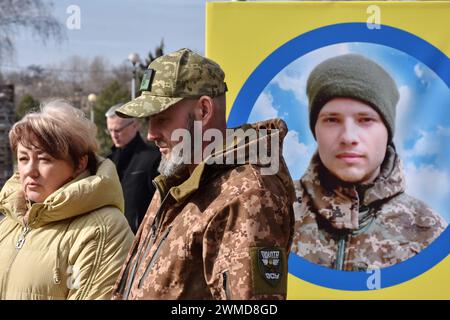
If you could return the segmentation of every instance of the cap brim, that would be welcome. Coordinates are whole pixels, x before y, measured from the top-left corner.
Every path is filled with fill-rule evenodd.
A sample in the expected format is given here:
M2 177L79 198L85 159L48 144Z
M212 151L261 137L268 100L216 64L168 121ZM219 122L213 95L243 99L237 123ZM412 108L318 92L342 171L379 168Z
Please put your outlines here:
M123 105L123 106L116 110L116 114L120 117L127 118L131 117L136 118L142 118L151 116L161 112L165 110L174 104L184 99L180 97L176 98L157 96L152 95L148 92L144 91L139 97Z

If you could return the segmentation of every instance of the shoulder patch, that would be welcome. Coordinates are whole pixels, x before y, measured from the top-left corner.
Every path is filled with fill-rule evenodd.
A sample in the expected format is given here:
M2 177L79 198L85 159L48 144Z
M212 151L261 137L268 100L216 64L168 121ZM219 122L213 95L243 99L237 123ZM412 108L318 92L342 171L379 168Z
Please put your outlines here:
M286 254L284 248L274 247L257 247L253 248L250 248L250 253L252 261L252 280L253 290L255 295L262 294L286 294L287 280L287 271Z

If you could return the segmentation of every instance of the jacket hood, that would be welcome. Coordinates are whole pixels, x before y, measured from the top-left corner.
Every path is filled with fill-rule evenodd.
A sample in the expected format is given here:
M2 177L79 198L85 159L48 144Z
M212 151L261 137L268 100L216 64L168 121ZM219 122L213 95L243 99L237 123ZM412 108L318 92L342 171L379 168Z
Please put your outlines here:
M43 203L35 203L28 205L23 193L18 173L15 173L5 184L0 193L0 211L10 218L23 225L23 217L28 210L31 210L29 216L29 224L30 228L37 228L46 224L83 215L94 210L107 206L117 207L122 213L124 209L124 201L123 194L119 179L114 165L111 160L98 157L98 168L96 174L91 176L87 170L82 173L73 180L64 185L47 197Z
M251 164L261 168L261 174L276 175L282 181L290 200L294 201L295 197L295 192L289 172L282 155L283 142L288 130L285 122L280 119L273 119L265 121L259 122L252 124L246 124L237 128L230 129L221 149L213 153L197 166L190 176L186 167L182 168L169 178L161 175L154 179L163 198L168 191L179 202L183 200L198 189L201 181L210 175L207 173L214 173L221 169L240 166L246 164ZM231 131L236 133L240 130L241 132L254 133L247 136L239 134L235 134L231 135Z
M337 229L344 229L357 230L359 226L360 209L366 207L372 207L383 203L393 197L405 191L405 184L401 161L397 154L393 145L388 145L385 159L381 166L380 173L373 183L365 185L346 184L331 175L321 162L317 152L313 157L307 170L301 179L300 183L304 190L309 196L313 206L317 213L330 222L333 227Z

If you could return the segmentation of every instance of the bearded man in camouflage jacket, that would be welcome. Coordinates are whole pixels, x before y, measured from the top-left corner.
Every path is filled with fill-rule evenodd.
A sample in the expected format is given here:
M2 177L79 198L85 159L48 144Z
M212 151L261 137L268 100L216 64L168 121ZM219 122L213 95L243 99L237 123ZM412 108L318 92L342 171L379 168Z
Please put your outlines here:
M163 155L159 169L161 175L154 180L156 191L118 280L114 293L114 299L282 299L286 297L287 275L287 257L292 241L294 218L292 204L295 199L295 190L282 156L282 141L288 129L282 120L277 119L243 127L240 132L254 132L250 136L227 135L224 73L218 64L187 49L183 49L158 58L151 63L142 81L142 95L116 111L119 116L148 117L148 138L156 143ZM259 155L266 148L271 150L270 157L256 158L254 146L258 146ZM228 137L226 142L217 143L224 136ZM214 139L215 147L210 147Z
M360 55L348 54L326 60L314 68L307 81L310 127L318 145L318 149L303 177L295 183L297 198L294 207L296 221L292 251L313 263L339 270L356 271L387 267L403 261L417 254L439 236L446 226L446 222L435 212L423 202L405 193L405 182L400 160L392 141L395 127L395 108L400 96L393 78L378 64Z

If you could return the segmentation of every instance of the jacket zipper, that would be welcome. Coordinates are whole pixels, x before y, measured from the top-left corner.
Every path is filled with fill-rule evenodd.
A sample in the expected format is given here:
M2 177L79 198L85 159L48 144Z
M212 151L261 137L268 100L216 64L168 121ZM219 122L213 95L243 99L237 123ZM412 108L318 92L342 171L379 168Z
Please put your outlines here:
M164 243L168 236L168 235L172 228L172 226L169 226L167 231L165 233L157 247L157 248L150 261L145 271L138 284L138 288L140 289L145 279L148 275L148 274L151 270L156 262L156 260L158 257L162 247Z
M359 225L359 229L353 231L351 235L358 235L363 233L367 231L370 227L375 219L375 212L376 210L369 208L368 209L362 210L360 209Z
M168 197L169 193L170 192L167 192L163 199L156 215L155 216L155 220L151 228L152 234L151 232L152 239L155 239L157 235L163 220L162 213L161 214L163 205ZM162 196L162 193L158 185L153 181L153 183L155 187L158 191Z
M28 225L29 224L25 224L22 231L19 236L17 241L15 245L16 250L11 258L9 265L6 272L5 280L5 284L7 284L9 280L9 276L11 268L21 248L23 247L25 240L26 235L29 233L30 229Z
M130 275L127 277L128 281L125 280L123 287L126 287L123 293L123 299L127 301L137 271L139 270L142 254L145 251L144 258L148 252L153 245L155 240L157 227L156 225L159 221L159 216L161 212L164 203L168 197L169 193L167 193L163 200L162 200L157 212L153 223L151 227L151 233L149 237L147 234L147 239L144 240L146 243L140 252L136 252L137 256L135 261L131 269ZM162 195L161 191L157 184L153 181L154 186L155 185L160 195ZM134 258L132 257L130 261ZM139 242L137 245L139 246Z
M228 271L224 271L226 272L223 272L223 286L225 293L226 300L231 300L231 294L228 282Z
M25 240L26 235L29 233L30 229L27 224L25 226L21 234L20 234L15 246L16 249L19 250L23 247Z
M340 270L344 270L346 243L350 234L343 234L339 236L337 252L335 269ZM366 231L371 225L375 219L375 217L372 213L371 209L361 210L360 208L361 212L360 227L358 230L352 232L351 235L357 235L362 233Z
M345 258L346 243L347 239L347 234L342 234L344 235L340 235L338 241L338 245L337 252L335 269L339 270L343 270Z

